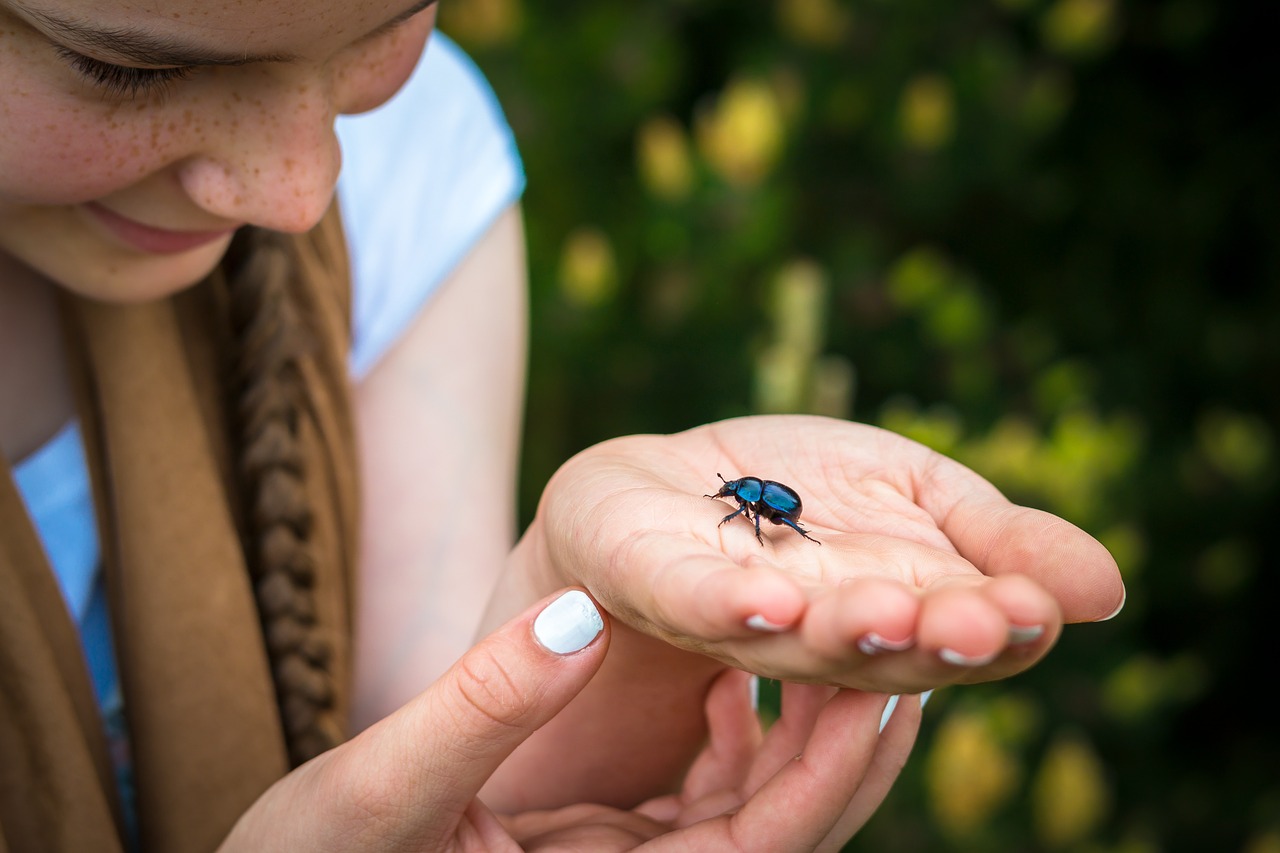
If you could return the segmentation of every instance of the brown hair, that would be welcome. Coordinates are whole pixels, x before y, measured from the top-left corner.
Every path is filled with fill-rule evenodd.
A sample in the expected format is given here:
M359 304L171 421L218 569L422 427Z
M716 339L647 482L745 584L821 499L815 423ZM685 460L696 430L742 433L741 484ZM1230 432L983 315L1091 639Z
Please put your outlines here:
M315 241L256 228L241 229L222 264L228 291L231 340L229 396L237 476L242 494L246 560L250 571L291 764L295 767L344 739L337 705L331 626L320 625L314 591L317 555L311 539L313 512L305 488L308 474L299 440L300 423L307 411L307 387L300 364L312 347L304 303L299 297L299 278L306 270L324 266L298 254L316 251Z

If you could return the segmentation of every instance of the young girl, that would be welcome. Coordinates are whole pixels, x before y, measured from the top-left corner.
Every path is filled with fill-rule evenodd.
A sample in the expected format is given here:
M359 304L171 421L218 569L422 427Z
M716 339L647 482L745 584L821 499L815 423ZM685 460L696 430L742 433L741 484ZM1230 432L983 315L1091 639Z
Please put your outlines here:
M156 0L152 3L0 0L0 461L0 777L0 836L9 850L453 849L558 848L837 849L875 810L911 746L919 703L903 700L879 734L886 697L1020 673L1048 652L1065 622L1108 618L1124 600L1114 562L1095 540L1062 520L1011 504L969 470L874 428L814 418L745 418L672 435L617 438L574 457L549 483L534 522L513 547L513 508L525 330L519 163L502 116L473 66L433 30L431 0ZM776 479L800 490L812 542L785 528L719 521L735 507L705 499L715 473ZM745 672L785 680L782 720L763 735L754 721Z

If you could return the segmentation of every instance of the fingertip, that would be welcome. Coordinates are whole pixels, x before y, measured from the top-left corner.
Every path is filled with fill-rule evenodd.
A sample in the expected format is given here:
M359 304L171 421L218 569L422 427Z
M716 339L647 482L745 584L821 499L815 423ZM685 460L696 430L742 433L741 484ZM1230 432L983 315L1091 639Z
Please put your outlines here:
M914 646L917 640L917 624L920 613L920 598L900 582L877 578L865 578L846 582L815 601L805 619L805 637L817 650L830 657L845 657L854 647L863 655L870 657L890 652L903 651Z
M451 667L416 698L363 733L368 744L359 777L368 781L391 802L407 801L429 795L444 810L464 807L519 744L553 718L586 686L600 666L608 647L609 627L602 611L585 591L574 588L552 594L490 633L465 652Z
M742 638L761 633L781 633L792 629L800 621L807 605L806 597L794 580L777 570L768 567L750 568L732 566L709 573L695 589L696 607L708 639Z
M932 510L959 553L989 577L1020 574L1036 579L1059 604L1065 622L1097 621L1114 612L1123 599L1123 583L1115 559L1097 539L1078 526L1043 510L1012 504L999 493L985 488L976 490L953 503L941 503Z
M957 588L940 590L927 597L922 607L919 631L919 647L933 651L945 663L966 668L983 666L995 659L1007 645L1009 621L1002 609L988 595L973 588Z
M1122 585L1120 593L1120 599L1118 604L1107 615L1092 621L1099 622L1110 621L1119 615L1124 608L1127 598L1127 589Z
M1043 586L1025 575L1011 574L990 579L983 588L984 594L1004 615L1008 623L1010 642L1015 644L1033 641L1046 633L1055 633L1062 623L1062 611L1057 601Z

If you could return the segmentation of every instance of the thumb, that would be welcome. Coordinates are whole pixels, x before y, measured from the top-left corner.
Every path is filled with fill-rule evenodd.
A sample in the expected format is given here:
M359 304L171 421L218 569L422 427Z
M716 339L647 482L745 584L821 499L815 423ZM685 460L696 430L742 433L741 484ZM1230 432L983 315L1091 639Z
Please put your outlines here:
M559 712L586 685L601 664L608 646L608 630L597 606L583 590L571 588L539 603L474 646L426 691L374 728L387 727L377 739L379 745L363 758L363 774L393 813L416 815L421 822L417 827L389 825L390 834L412 845L435 837L451 835L483 784L518 745Z

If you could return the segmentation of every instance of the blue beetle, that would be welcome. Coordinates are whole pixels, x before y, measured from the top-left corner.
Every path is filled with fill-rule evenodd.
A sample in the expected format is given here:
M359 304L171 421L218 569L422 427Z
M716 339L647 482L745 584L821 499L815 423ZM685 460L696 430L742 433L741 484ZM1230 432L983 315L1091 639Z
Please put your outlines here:
M728 481L719 472L717 474L724 484L716 494L703 496L710 498L732 497L740 506L735 512L723 518L719 525L725 524L742 513L751 522L753 510L756 539L764 544L760 528L760 520L762 516L775 524L785 524L810 541L821 544L797 523L802 511L802 502L797 492L789 486L773 481L750 476Z

